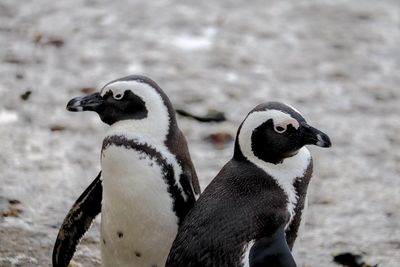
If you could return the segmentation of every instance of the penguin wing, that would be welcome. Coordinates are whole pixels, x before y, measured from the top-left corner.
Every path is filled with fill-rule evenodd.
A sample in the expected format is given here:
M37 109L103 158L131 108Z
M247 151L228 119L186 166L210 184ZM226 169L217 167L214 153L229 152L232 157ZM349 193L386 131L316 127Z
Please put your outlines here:
M278 267L296 267L297 265L293 257L288 245L286 241L285 234L284 226L281 226L274 234L262 238L257 240L252 247L249 254L249 259L250 267L261 267L265 266Z
M90 227L95 217L101 212L102 190L101 171L95 179L76 201L66 216L60 229L53 249L52 260L53 267L64 267L68 266L71 259L81 238Z

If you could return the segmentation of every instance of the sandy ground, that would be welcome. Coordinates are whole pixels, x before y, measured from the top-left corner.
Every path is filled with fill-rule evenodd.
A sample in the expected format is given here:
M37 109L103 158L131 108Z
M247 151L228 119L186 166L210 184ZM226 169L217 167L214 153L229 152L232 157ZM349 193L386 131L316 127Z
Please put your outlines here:
M102 138L106 128L94 113L69 113L64 109L68 100L93 88L97 90L108 81L130 74L145 74L157 81L170 97L175 106L202 114L213 108L225 112L229 121L219 124L202 124L180 116L179 123L187 137L203 188L231 156L233 144L217 147L203 139L211 134L223 132L234 135L240 122L251 108L259 103L270 100L284 101L297 107L311 123L329 134L333 142L332 149L310 148L315 160L314 176L309 192L310 202L305 233L299 249L300 267L335 266L331 255L346 251L363 254L368 263L386 267L400 266L400 32L400 4L399 0L319 1L238 1L145 1L141 0L101 1L87 0L60 1L44 0L30 1L0 0L0 266L49 266L52 248L58 228L70 206L100 170L99 155ZM99 266L98 220L83 240L74 259L75 266Z

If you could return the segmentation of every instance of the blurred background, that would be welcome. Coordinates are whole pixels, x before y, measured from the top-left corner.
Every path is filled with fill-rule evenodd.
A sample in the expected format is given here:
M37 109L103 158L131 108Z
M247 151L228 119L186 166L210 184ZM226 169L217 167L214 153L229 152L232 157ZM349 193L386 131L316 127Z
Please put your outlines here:
M400 266L400 4L397 0L334 1L322 0L187 1L159 0L152 1L136 0L106 1L84 0L57 1L45 0L26 1L0 0L0 266L50 266L52 248L61 222L74 201L95 177L100 169L99 157L102 140L106 127L95 113L70 113L65 110L66 103L73 97L97 91L110 80L131 74L144 74L155 80L169 96L175 107L201 115L213 110L225 113L227 121L220 123L201 123L188 118L178 117L178 122L186 136L203 189L232 155L233 147L232 140L240 123L251 109L261 102L276 100L288 103L300 110L311 124L330 135L334 146L328 150L310 146L314 159L314 174L309 190L309 206L304 234L299 247L298 259L300 267L337 266L332 260L333 255L344 252L359 253L368 264L389 267ZM77 249L72 266L99 266L98 219Z

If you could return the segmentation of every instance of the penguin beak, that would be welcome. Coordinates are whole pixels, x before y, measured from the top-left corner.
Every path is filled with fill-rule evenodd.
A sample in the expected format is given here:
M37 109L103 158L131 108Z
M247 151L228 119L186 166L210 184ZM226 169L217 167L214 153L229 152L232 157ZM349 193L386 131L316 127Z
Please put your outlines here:
M98 112L103 106L105 102L104 101L101 97L99 93L95 93L90 95L77 97L70 100L67 105L66 109L73 112L88 111L94 111Z
M321 131L305 123L302 123L303 141L305 145L314 145L322 147L331 147L331 142L329 136L327 135Z

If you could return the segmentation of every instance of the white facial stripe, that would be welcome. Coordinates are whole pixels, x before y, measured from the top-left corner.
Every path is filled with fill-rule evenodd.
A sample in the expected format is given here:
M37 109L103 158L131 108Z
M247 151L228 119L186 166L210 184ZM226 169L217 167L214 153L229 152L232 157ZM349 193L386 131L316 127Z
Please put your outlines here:
M278 123L274 123L274 125L275 131L279 132L281 131L277 130L277 127L280 127L284 129L285 132L287 128L290 124L291 125L297 130L300 127L299 122L295 119L288 119L283 121L282 121Z
M146 119L136 120L124 120L114 123L109 129L106 136L118 135L122 135L129 139L134 139L140 143L147 144L157 150L166 158L167 162L174 166L176 182L177 186L184 192L179 180L182 170L176 159L175 155L171 154L165 145L165 141L168 134L170 118L168 110L160 94L153 88L149 85L145 83L134 81L117 81L103 88L101 94L102 96L111 89L115 96L117 94L123 94L126 90L130 90L144 101L148 112ZM183 193L185 200L187 199L186 193Z
M311 160L311 155L306 147L301 148L296 155L285 159L281 164L274 164L263 161L254 155L251 144L251 137L254 130L263 123L269 119L273 119L274 124L289 119L294 119L288 114L275 110L268 110L264 111L252 112L245 120L239 134L239 142L240 148L244 156L251 162L262 169L268 174L274 178L278 184L284 191L288 198L288 210L291 214L291 218L288 224L289 224L294 215L294 209L296 205L298 197L294 188L293 183L296 178L303 176Z
M123 94L127 90L131 91L142 99L145 103L148 113L147 118L140 120L125 120L117 122L109 129L113 132L120 131L127 134L127 137L132 134L139 133L142 141L143 136L144 137L153 143L157 140L157 143L163 143L165 140L168 133L169 123L169 117L168 110L164 103L162 98L154 88L145 83L134 81L118 81L104 87L100 94L104 96L108 91L112 91L114 95Z
M257 111L250 114L249 115L246 119L245 123L250 124L251 122L252 130L253 130L259 126L263 123L272 118L274 126L275 125L285 125L292 124L297 130L299 126L299 122L289 114L283 112L278 110L266 110L264 111Z
M148 86L147 84L138 82L139 81L132 80L134 81L118 81L111 83L107 85L101 90L100 95L102 98L107 92L111 91L112 92L114 96L118 94L123 95L126 90L132 90L132 88L136 87L141 84L144 85Z
M252 132L258 127L265 122L270 119L272 119L274 125L279 125L283 123L290 122L296 125L292 125L297 129L299 126L299 124L296 119L295 119L288 114L277 110L266 110L264 111L257 111L249 114L245 120L242 126L239 137L239 142L241 146L242 151L244 155L246 151L249 154L254 154L251 150L251 141ZM250 150L244 151L242 150L249 147ZM297 128L296 127L297 124Z

